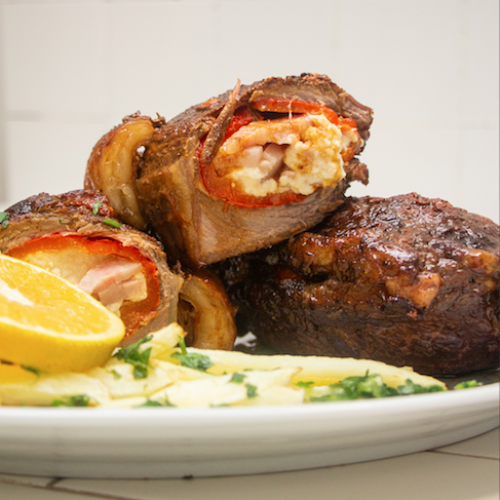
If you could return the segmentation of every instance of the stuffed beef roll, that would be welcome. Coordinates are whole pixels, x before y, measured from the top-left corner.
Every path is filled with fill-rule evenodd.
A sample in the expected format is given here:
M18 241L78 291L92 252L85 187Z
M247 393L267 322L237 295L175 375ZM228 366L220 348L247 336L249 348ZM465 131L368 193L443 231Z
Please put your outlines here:
M109 182L100 175L103 169L119 170L127 163L131 202L125 211L133 211L136 204L141 219L152 226L167 249L169 258L178 259L192 268L198 268L226 258L274 244L316 224L343 201L344 193L350 182L357 180L367 184L367 168L356 159L369 136L372 114L371 109L360 104L325 76L305 74L299 77L271 78L246 86L237 84L234 89L190 108L170 121L148 120L138 114L129 117L96 146L89 160L85 186L100 189ZM109 160L118 136L124 145L132 135L124 131L124 127L139 129L144 137L131 142L129 160L113 162Z
M123 343L128 344L169 323L177 320L178 293L184 281L181 277L171 272L167 265L165 254L157 241L145 234L116 220L105 196L89 191L74 191L58 196L43 194L31 197L12 206L5 213L4 227L0 229L0 252L21 259L49 270L78 285L85 291L93 296L122 319L127 329Z

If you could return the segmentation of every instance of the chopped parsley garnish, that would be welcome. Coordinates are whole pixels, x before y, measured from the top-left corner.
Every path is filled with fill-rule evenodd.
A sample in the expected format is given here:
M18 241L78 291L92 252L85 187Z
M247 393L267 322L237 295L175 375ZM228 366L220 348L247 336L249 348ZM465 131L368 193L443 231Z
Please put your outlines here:
M410 379L407 379L405 385L400 386L396 389L396 393L390 395L408 395L425 393L438 392L445 391L441 386L437 385L423 386L418 384L414 384Z
M360 399L377 398L408 395L444 391L443 387L438 385L424 386L414 383L408 378L405 384L394 388L387 386L378 374L369 375L368 373L364 376L356 376L348 377L340 382L329 385L329 392L323 396L309 398L311 402L319 402Z
M313 386L314 384L314 382L312 381L300 381L296 383L296 386L305 388L309 388Z
M122 348L113 355L116 358L134 366L133 375L135 379L142 379L146 378L148 374L149 360L152 348L151 347L139 353L139 348L142 344L151 340L153 335L149 335L129 346Z
M188 353L187 350L184 338L179 336L179 345L181 352L172 353L171 357L178 360L183 366L201 371L205 371L213 365L213 363L208 356L202 354L196 353Z
M182 354L187 354L187 350L184 337L180 336L179 337L179 346L181 350Z
M250 399L257 397L257 389L254 385L247 383L245 386L247 390L247 397Z
M459 383L454 386L454 390L460 390L477 387L482 386L482 383L477 381L478 380L470 380L468 381L464 381Z
M170 356L178 360L183 366L201 371L205 371L213 365L213 363L208 356L202 354L196 353L187 353L185 354L177 352Z
M136 408L147 407L172 407L176 406L174 405L169 401L167 397L165 397L163 402L156 400L147 399L146 402L141 405L140 405Z
M102 221L103 223L115 228L121 228L121 224L117 221L113 219L107 217Z
M22 368L27 371L34 373L35 375L39 376L41 372L37 369L29 366L21 365L21 369Z
M93 209L92 211L93 215L98 215L100 207L102 206L103 202L101 201L95 201L93 205Z
M234 373L233 373L231 378L230 381L230 382L237 383L242 383L246 377L247 376L241 373L236 372Z
M113 376L115 380L117 380L121 378L122 376L115 370L113 368L110 372Z
M0 212L0 226L4 229L8 226L9 220L9 214L6 212Z
M163 406L160 402L148 399L147 400L147 401L138 407L161 407Z
M76 395L62 398L62 399L55 400L51 403L53 407L85 407L89 406L90 398L84 394Z

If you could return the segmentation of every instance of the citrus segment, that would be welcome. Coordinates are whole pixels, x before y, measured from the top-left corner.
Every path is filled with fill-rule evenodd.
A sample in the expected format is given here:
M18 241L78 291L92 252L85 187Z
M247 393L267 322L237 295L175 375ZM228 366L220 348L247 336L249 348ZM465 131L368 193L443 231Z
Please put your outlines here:
M40 370L53 372L72 371L83 371L104 364L124 336L124 326L122 321L97 301L74 285L49 272L25 262L0 254L0 359L32 367Z

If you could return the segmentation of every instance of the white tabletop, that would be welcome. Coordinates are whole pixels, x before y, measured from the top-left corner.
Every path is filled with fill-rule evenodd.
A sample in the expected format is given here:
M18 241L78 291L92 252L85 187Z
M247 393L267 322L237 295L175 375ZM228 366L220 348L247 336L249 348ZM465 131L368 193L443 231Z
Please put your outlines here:
M499 427L492 431L468 440L441 448L394 458L304 471L229 477L153 480L107 480L17 476L0 474L0 499L5 500L88 500L92 499L163 500L185 500L189 499L218 500L265 500L275 498L285 498L289 500L393 500L498 500L500 496L500 468Z

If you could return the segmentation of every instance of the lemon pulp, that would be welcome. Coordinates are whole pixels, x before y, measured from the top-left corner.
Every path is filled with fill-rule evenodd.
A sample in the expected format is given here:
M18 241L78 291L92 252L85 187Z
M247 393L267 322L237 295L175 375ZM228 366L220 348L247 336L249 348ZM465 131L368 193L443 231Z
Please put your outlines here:
M2 255L0 255L0 359L29 366L46 371L84 371L105 362L124 336L124 326L121 320L105 308L97 301L72 284L49 272L25 262Z

